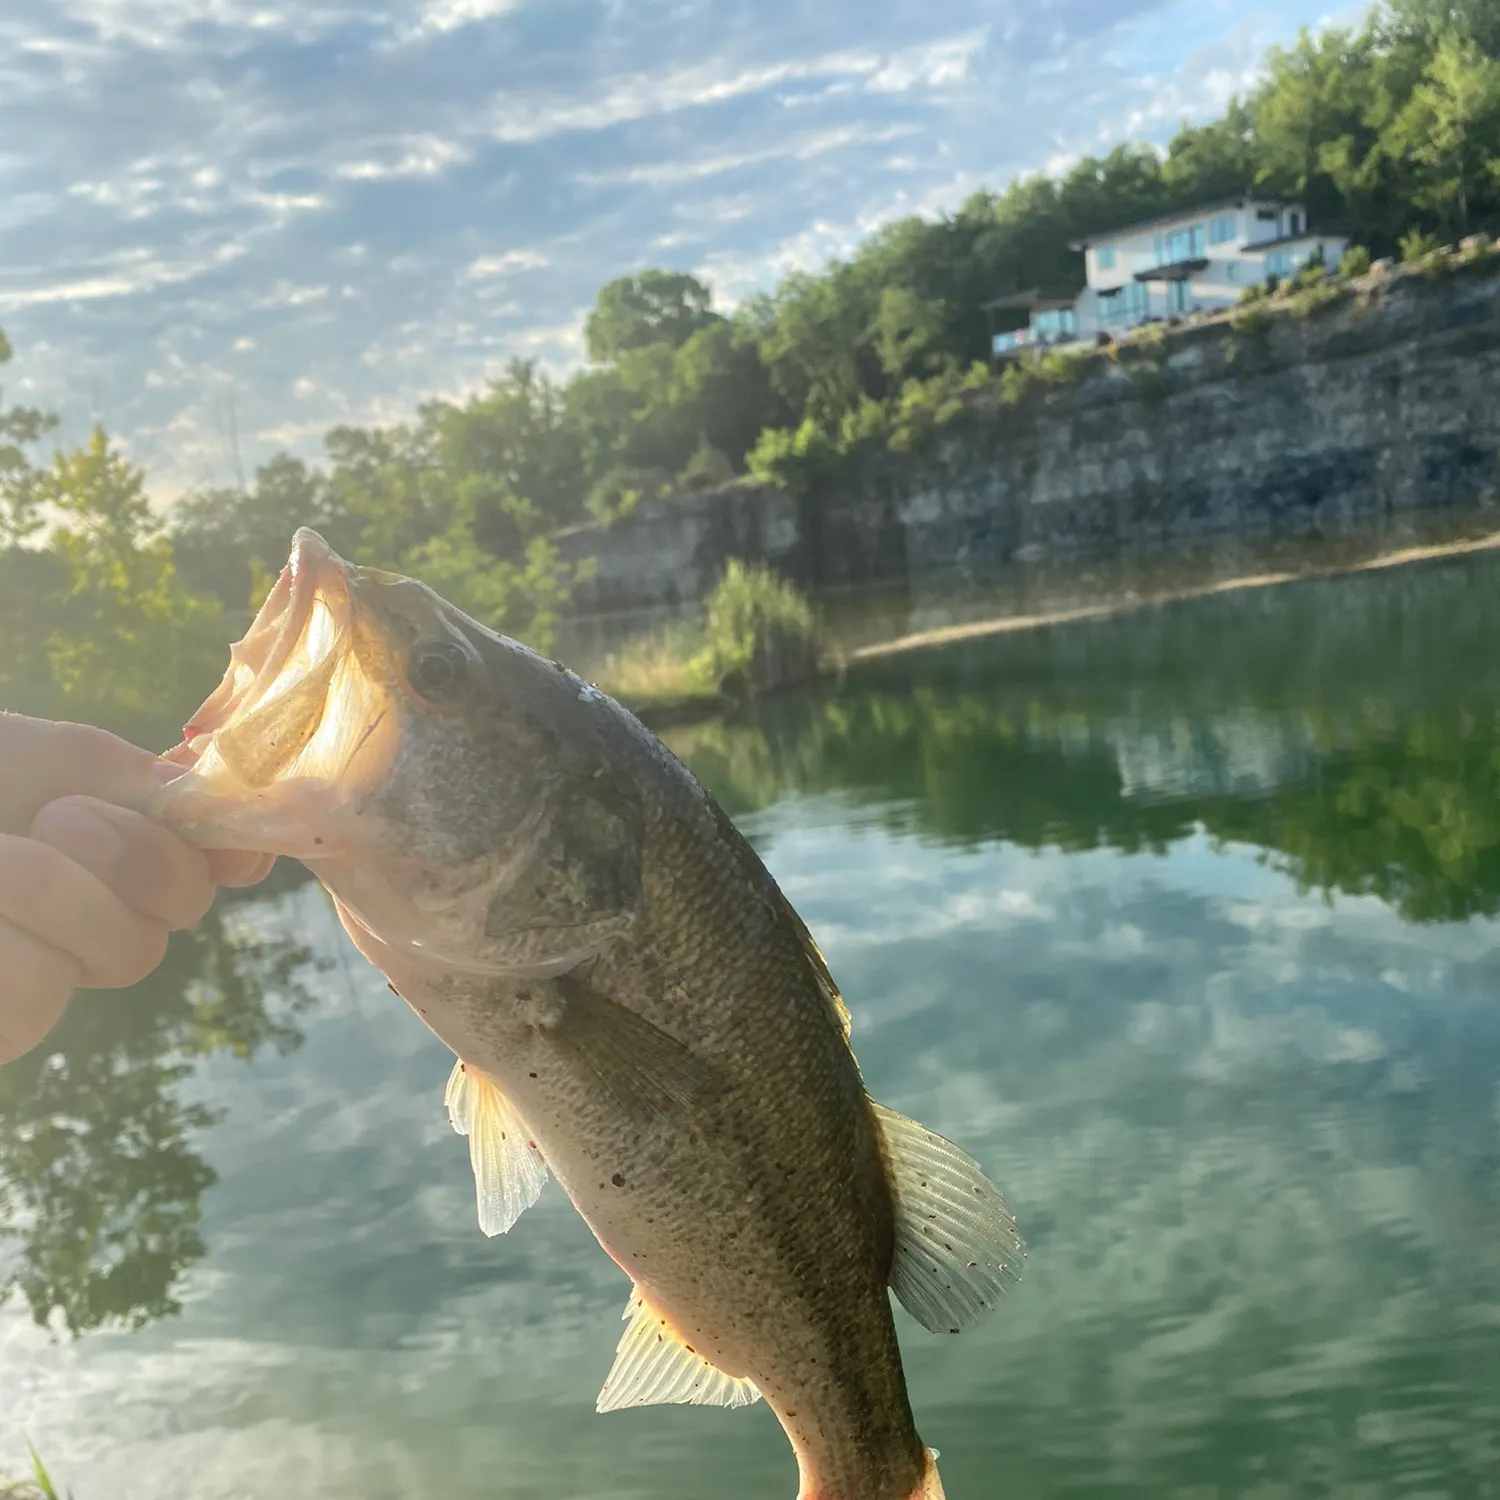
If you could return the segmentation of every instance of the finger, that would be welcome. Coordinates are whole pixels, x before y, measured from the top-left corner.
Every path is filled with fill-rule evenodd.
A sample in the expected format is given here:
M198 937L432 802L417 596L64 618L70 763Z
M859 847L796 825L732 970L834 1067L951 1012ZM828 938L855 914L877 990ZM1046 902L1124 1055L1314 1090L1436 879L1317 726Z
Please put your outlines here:
M257 884L268 876L275 863L276 856L237 851L210 851L208 856L211 875L217 885L229 887L246 887Z
M132 911L102 880L53 846L40 840L0 836L0 918L75 960L82 974L76 983L95 988L120 988L139 982L159 964L166 953L167 927L163 922Z
M16 1059L33 1049L58 1022L74 989L80 983L81 971L77 961L0 917L0 1066Z
M145 797L168 775L182 774L135 745L91 726L34 719L0 712L0 763L6 770L0 785L0 833L23 834L36 814L45 804L65 795L85 792L113 802L132 803Z
M31 837L46 843L94 875L132 910L177 931L196 924L211 906L215 888L208 857L146 817L90 797L72 796L52 801L37 814L30 828Z

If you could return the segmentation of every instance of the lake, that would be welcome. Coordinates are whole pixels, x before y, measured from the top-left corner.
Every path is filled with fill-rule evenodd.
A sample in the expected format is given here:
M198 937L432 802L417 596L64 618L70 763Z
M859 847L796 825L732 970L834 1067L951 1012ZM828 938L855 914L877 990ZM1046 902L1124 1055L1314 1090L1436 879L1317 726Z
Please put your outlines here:
M1030 1247L1024 1278L997 1314L970 1336L940 1340L897 1313L921 1435L940 1450L948 1497L1500 1497L1500 652L1500 561L1474 559L1216 598L891 660L825 691L666 735L748 834L820 941L853 1011L855 1047L874 1096L960 1141L1005 1189ZM598 1416L592 1407L618 1338L627 1285L553 1183L507 1237L479 1234L465 1145L446 1125L447 1054L346 943L318 890L290 884L224 908L138 992L80 1000L48 1048L0 1076L0 1281L0 1463L19 1470L30 1438L78 1500L703 1500L793 1500L796 1466L770 1412L659 1408Z

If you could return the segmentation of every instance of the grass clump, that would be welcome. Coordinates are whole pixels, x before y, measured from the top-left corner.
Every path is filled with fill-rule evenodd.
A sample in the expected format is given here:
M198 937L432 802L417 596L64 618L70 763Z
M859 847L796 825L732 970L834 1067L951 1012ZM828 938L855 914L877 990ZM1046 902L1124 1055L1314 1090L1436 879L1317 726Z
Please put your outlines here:
M1369 249L1362 245L1354 245L1346 249L1339 263L1339 275L1346 280L1352 280L1365 276L1370 272L1373 263Z
M1408 264L1419 264L1441 249L1441 242L1435 234L1414 227L1400 237L1399 246L1402 261Z
M813 607L795 587L765 566L731 559L719 584L709 598L702 621L682 621L630 643L606 659L596 678L601 686L630 706L646 707L695 698L723 697L742 701L805 681L822 671L829 652Z
M710 597L704 625L704 646L692 661L696 675L722 693L734 697L748 697L809 679L821 668L823 655L822 634L810 603L794 586L766 567L731 559L718 586Z
M1023 354L1008 361L1002 369L998 384L999 401L1007 406L1019 404L1035 392L1054 390L1077 382L1097 356L1093 348L1070 347Z
M0 1500L72 1500L72 1492L61 1492L55 1485L35 1448L28 1444L28 1450L33 1476L30 1480L12 1481L0 1474Z
M1293 316L1306 318L1350 296L1346 282L1329 277L1322 261L1313 261L1305 265L1284 285L1283 290L1290 311Z
M1244 336L1262 336L1269 330L1273 317L1270 307L1271 295L1265 284L1255 284L1245 288L1229 316L1230 327L1237 334Z

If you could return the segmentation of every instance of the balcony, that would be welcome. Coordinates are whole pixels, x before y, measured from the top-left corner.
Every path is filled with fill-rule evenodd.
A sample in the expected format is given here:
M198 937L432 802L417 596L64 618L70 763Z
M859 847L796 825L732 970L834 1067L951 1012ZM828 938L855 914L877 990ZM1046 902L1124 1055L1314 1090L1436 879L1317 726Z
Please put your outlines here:
M1054 331L1045 331L1034 328L1023 328L1017 330L996 334L992 338L992 355L996 358L1008 357L1030 349L1041 349L1077 341L1076 329L1065 329Z

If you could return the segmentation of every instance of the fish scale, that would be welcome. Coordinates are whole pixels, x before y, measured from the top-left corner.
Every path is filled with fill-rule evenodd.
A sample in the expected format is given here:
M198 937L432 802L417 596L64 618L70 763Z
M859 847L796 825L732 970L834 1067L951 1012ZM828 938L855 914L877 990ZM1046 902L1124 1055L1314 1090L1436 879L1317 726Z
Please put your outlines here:
M147 808L194 842L300 856L330 892L351 940L456 1055L444 1100L455 1129L468 1138L481 1230L506 1233L554 1176L631 1284L600 1411L665 1402L735 1406L766 1399L798 1459L801 1500L942 1500L934 1453L918 1437L908 1397L889 1292L928 1330L956 1333L988 1315L1017 1274L1023 1247L1001 1193L958 1146L868 1098L849 1040L848 1012L811 937L755 852L683 765L620 706L561 667L476 623L416 581L348 566L314 532L298 532L289 566L173 759L191 767Z

